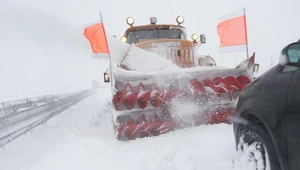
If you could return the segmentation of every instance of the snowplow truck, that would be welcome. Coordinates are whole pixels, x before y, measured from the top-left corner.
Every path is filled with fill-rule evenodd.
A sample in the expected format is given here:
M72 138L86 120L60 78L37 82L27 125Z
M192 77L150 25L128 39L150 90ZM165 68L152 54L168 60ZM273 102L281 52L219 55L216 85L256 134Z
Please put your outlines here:
M153 58L147 61L144 60L144 55L130 60L130 55L125 56L120 63L114 69L110 68L104 74L104 82L112 82L112 91L113 117L115 134L117 139L122 140L133 140L137 138L161 135L174 130L194 126L206 124L231 123L231 118L235 108L235 103L240 92L244 88L253 80L253 73L255 52L251 57L247 58L234 68L226 68L217 66L213 58L207 55L198 55L197 50L201 44L206 43L206 38L204 34L198 35L192 34L191 39L187 38L185 27L181 24L185 21L181 15L176 18L177 24L157 24L157 18L153 17L150 18L150 24L137 26L133 25L135 21L133 17L128 17L126 21L129 27L121 38L121 42L132 45L139 49L153 54ZM166 68L156 71L149 71L139 72L136 68L140 65L141 68L156 66L164 62L151 62L158 56L168 61L177 67L167 68L170 64L165 64ZM133 67L134 63L138 66Z

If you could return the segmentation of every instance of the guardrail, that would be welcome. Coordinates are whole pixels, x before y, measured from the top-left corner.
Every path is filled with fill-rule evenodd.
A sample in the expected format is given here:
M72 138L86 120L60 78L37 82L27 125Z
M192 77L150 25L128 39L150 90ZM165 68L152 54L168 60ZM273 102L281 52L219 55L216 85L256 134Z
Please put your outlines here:
M0 102L0 116L16 113L16 112L29 109L34 107L52 102L56 100L59 100L60 98L68 96L79 92L77 91L75 92L67 92L54 94L39 96L35 97L31 97L17 100L8 101L4 102Z
M61 94L61 96L57 95L51 95L51 97L47 97L47 103L43 103L40 101L46 101L41 98L41 100L35 100L40 104L30 105L31 107L25 110L9 113L11 114L6 114L0 117L0 132L6 129L10 129L6 134L0 134L0 147L2 147L13 140L27 132L58 114L62 112L93 93L95 90L85 90L83 91L75 92L67 94ZM23 106L27 106L29 105L23 104L19 104ZM36 116L39 119L35 119ZM17 101L22 101L21 99ZM23 99L26 100L28 99Z

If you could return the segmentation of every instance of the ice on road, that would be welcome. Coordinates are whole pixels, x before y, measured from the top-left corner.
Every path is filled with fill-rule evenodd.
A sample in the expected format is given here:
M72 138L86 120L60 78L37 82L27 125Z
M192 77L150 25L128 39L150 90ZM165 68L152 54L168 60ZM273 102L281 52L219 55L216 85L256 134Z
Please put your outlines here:
M172 132L156 137L152 137L128 141L127 142L115 140L110 112L110 107L106 105L110 100L109 96L110 92L109 88L104 88L99 90L93 95L85 99L76 105L50 120L45 124L38 127L31 132L6 145L4 152L0 153L0 159L1 169L6 170L99 170L103 169L108 170L138 170L142 169L149 170L221 170L233 169L233 162L235 158L235 153L232 126L226 124L202 126L184 129Z

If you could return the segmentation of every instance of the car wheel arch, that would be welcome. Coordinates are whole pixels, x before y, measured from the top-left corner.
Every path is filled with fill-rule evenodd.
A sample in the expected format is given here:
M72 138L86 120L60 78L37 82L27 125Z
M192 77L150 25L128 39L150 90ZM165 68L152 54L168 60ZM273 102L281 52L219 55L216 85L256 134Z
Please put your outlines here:
M264 122L261 118L254 114L252 114L248 111L246 112L241 113L240 117L245 120L247 120L246 124L242 124L238 125L237 133L240 134L240 133L244 126L250 125L253 124L258 126L265 130L269 136L273 145L275 145L276 142L274 142L274 137L271 131L268 126L266 126ZM275 146L277 158L279 160L281 160L279 155L278 154L277 146L276 148ZM238 141L239 136L237 134L236 139L237 137L236 141ZM280 164L283 164L281 163L283 162L279 161Z
M262 120L257 116L253 114L246 114L241 117L243 118L249 122L251 124L255 124L259 126L268 132L268 131Z
M272 135L271 131L268 126L266 126L262 118L255 114L252 114L252 112L246 111L247 112L243 112L240 116L241 118L247 122L241 126L240 124L238 129L242 128L242 126L244 126L248 124L253 124L257 125L262 128L268 133L271 138L273 143L274 143L273 133Z

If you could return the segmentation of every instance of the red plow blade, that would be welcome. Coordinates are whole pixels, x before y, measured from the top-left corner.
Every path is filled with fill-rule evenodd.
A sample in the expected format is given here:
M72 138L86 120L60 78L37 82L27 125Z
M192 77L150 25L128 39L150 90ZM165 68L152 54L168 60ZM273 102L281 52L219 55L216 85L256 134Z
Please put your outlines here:
M240 68L232 69L211 69L193 68L186 71L139 75L135 74L113 74L114 82L114 94L113 98L114 112L113 114L116 136L119 140L132 140L141 137L157 136L177 129L204 124L226 123L230 123L230 117L234 114L235 101L241 91L253 80L252 76L252 72L254 60L254 56L244 61Z

